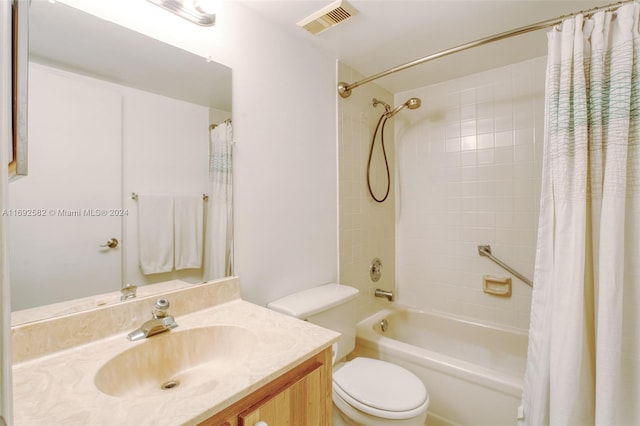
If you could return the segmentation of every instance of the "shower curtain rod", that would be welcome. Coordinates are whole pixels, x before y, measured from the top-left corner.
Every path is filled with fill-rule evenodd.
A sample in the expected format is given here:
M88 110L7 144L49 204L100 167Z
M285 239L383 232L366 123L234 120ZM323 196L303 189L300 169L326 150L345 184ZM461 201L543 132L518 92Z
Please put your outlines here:
M338 92L342 98L350 97L352 89L388 75L455 53L523 34L555 26L561 24L564 20L580 14L590 15L600 11L609 11L614 10L625 4L634 2L636 0L627 0L589 9L558 17L497 34L493 35L451 48L389 69L356 82L350 84L343 82L338 83Z
M212 130L216 128L219 124L211 124L209 126L209 130ZM230 124L232 123L232 119L230 118L225 120L221 123L220 124L225 123Z

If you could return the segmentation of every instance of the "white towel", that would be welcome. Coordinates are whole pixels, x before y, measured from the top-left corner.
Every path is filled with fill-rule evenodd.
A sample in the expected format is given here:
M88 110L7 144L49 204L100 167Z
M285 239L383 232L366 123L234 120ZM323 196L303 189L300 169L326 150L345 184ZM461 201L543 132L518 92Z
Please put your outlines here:
M173 269L174 261L174 204L173 199L170 195L151 194L145 195L141 193L138 197L138 232L139 260L142 273L146 275L150 274L168 272Z
M195 194L193 195L183 195L174 197L174 221L175 243L175 270L188 269L198 269L202 267L203 245L203 194Z

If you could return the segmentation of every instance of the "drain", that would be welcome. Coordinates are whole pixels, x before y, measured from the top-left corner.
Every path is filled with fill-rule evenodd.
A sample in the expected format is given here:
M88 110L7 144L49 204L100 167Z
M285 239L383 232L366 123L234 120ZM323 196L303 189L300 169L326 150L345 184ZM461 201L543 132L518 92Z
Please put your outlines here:
M171 380L164 383L159 387L163 390L165 390L172 389L179 386L180 384L180 382L176 380Z

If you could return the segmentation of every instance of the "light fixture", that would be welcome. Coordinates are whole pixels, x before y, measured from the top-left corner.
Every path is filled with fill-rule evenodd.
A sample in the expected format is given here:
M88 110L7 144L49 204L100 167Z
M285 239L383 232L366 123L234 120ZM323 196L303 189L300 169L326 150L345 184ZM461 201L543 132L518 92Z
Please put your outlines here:
M202 26L214 26L216 17L214 5L218 2L210 0L146 0L192 22Z
M215 15L218 11L219 4L219 0L193 0L195 7L204 13Z

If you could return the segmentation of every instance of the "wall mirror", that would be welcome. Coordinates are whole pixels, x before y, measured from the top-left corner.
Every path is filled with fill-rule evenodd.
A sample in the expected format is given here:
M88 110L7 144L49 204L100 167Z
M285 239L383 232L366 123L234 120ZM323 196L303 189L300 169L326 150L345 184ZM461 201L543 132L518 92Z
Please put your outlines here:
M138 258L138 200L135 194L203 195L204 228L209 201L204 198L212 190L209 175L210 125L222 123L231 119L231 69L227 67L58 2L32 1L29 8L29 124L29 175L11 182L9 186L10 267L13 325L38 318L14 315L46 304L51 316L119 300L121 286L126 282L138 286L139 296L168 289L164 284L189 285L204 281L204 267L144 275L140 269ZM74 300L73 307L59 307Z

